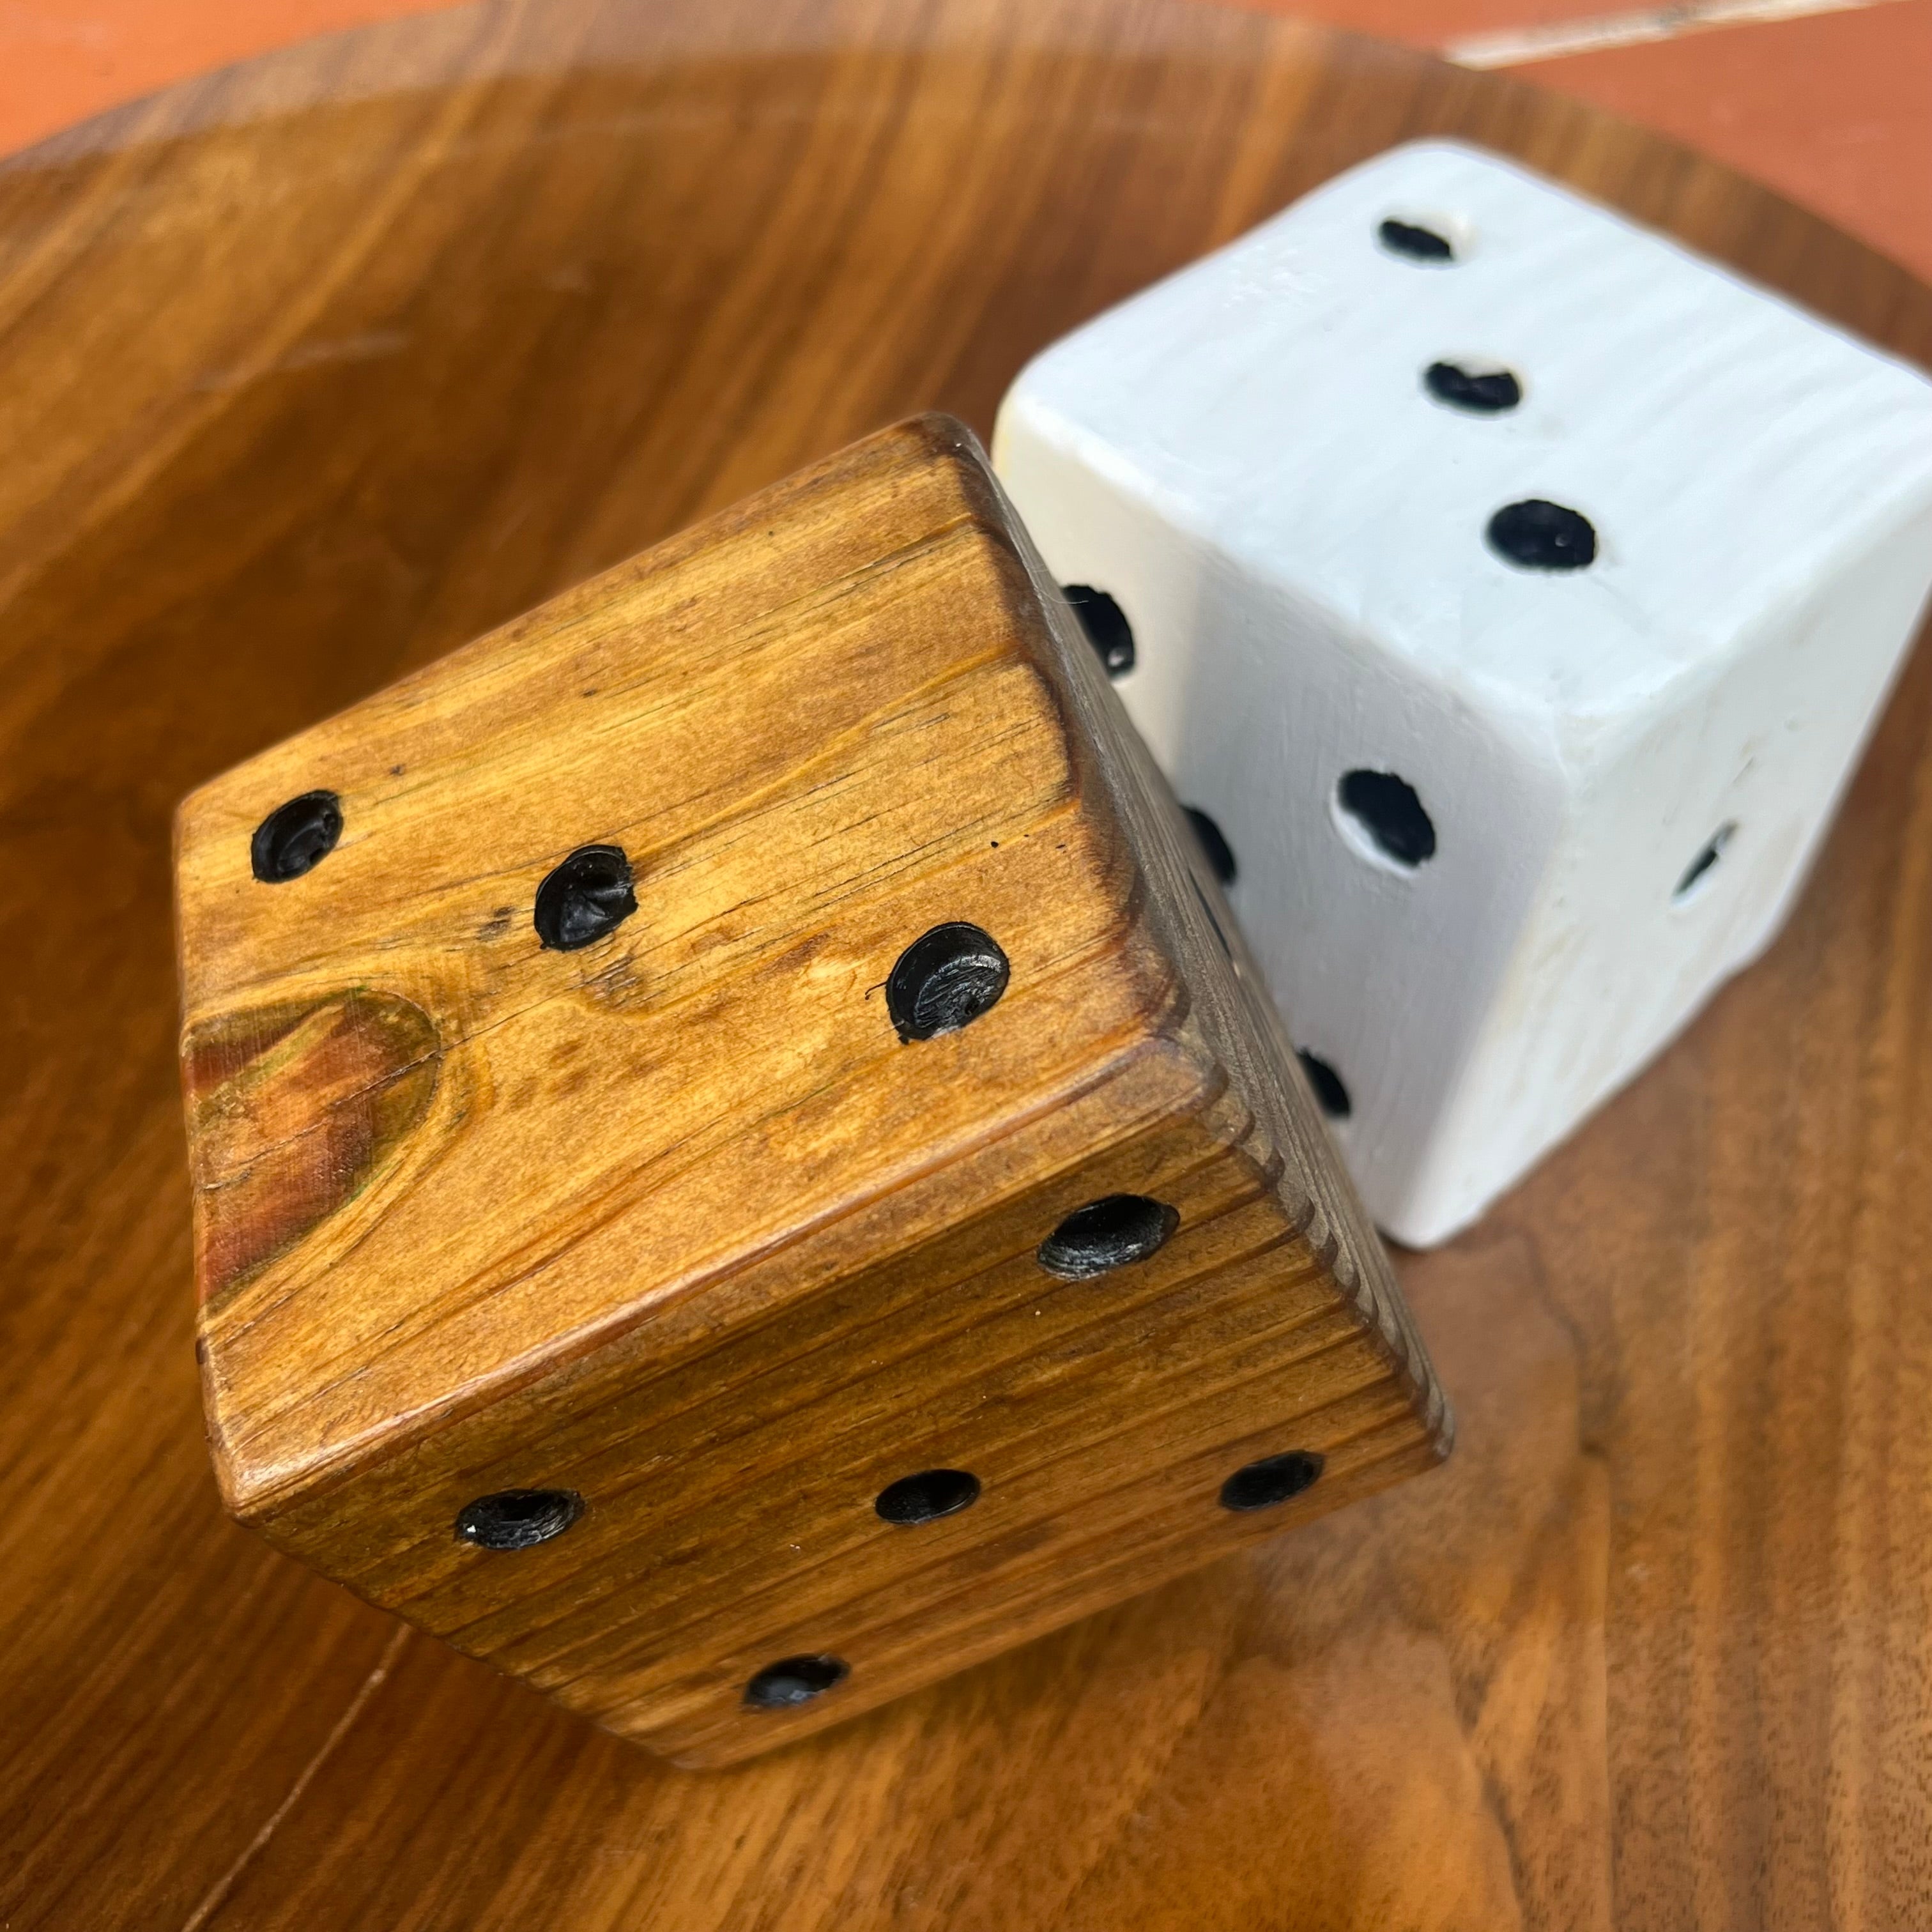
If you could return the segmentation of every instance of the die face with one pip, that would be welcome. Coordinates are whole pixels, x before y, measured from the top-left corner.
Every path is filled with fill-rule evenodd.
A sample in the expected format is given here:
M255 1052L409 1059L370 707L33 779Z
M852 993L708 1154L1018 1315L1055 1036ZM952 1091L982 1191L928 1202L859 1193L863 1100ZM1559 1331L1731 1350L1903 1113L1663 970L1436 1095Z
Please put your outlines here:
M1072 617L959 425L931 417L883 433L568 595L217 780L186 801L178 820L178 915L206 1389L216 1462L229 1506L278 1545L378 1603L681 1763L723 1763L851 1714L1436 1460L1448 1439L1442 1397L1215 886Z
M1932 386L1919 374L1628 221L1496 158L1433 142L1396 150L1332 182L1245 237L1088 324L1030 364L1002 404L994 460L1050 568L1106 626L1122 698L1183 798L1217 823L1239 868L1232 901L1318 1083L1371 1214L1399 1239L1425 1245L1454 1232L1638 1067L1777 930L1916 627L1932 573Z

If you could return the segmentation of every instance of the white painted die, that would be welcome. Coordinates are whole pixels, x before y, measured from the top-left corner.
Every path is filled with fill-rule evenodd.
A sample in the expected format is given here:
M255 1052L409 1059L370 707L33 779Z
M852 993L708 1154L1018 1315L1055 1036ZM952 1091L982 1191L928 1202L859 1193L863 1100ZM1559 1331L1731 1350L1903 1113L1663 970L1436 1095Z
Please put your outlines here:
M995 464L1053 570L1114 602L1086 602L1090 630L1130 629L1134 660L1118 688L1181 796L1219 824L1239 866L1232 896L1372 1213L1400 1240L1427 1245L1453 1234L1641 1065L1777 930L1911 637L1932 574L1932 386L1920 375L1670 243L1510 164L1454 145L1399 148L1335 180L1232 244L1082 327L1028 365L1001 406Z

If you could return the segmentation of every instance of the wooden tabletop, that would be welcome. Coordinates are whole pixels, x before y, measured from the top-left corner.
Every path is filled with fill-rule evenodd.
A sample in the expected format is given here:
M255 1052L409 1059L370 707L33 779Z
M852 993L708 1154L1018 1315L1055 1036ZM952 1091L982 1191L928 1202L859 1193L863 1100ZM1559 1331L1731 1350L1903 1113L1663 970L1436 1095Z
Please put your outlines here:
M0 1923L11 1928L671 1928L671 1932L1072 1932L1918 1926L1932 1922L1932 659L1911 664L1790 928L1660 1062L1460 1242L1400 1266L1461 1423L1448 1468L795 1748L719 1774L673 1772L311 1578L220 1519L200 1440L167 904L170 812L191 784L552 592L879 423L933 405L986 428L1003 386L1032 349L1352 162L1412 134L1454 133L1521 156L1921 361L1932 359L1932 293L1822 223L1654 137L1508 82L1324 32L1155 0L556 0L438 14L272 57L64 135L0 173L0 922L8 961L0 1528Z

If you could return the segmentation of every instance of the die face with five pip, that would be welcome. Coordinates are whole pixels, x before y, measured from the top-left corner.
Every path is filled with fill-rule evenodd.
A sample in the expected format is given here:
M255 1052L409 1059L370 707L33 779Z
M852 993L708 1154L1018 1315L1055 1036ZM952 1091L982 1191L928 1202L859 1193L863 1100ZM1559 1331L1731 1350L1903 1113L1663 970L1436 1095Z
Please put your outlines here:
M1922 375L1574 194L1472 149L1433 142L1396 150L1332 182L1239 241L1084 326L1030 364L1002 405L994 463L1051 568L1090 613L1127 707L1183 797L1212 817L1239 867L1232 897L1377 1222L1416 1244L1452 1234L1632 1073L1776 932L1916 626L1932 572L1932 388Z
M277 1544L360 1593L681 1763L723 1763L852 1714L1438 1460L1448 1440L1442 1397L1214 884L1070 613L960 426L931 417L881 434L569 594L212 782L178 819L178 914L205 1385L215 1460L229 1506Z

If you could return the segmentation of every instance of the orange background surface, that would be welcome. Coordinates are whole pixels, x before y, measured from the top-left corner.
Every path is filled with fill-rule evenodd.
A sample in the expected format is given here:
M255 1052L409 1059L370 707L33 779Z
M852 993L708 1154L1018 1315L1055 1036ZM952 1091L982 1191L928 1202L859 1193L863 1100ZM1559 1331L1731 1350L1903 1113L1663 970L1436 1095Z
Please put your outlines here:
M1674 134L1778 188L1932 279L1932 0L1873 0L1873 3L1778 22L1672 32L1667 39L1518 64L1523 76ZM178 80L299 38L434 8L434 0L0 0L0 152L23 146L70 122ZM1468 35L1615 14L1631 20L1647 10L1606 0L1299 0L1281 8L1420 46L1441 48ZM1668 20L1678 10L1648 9Z

